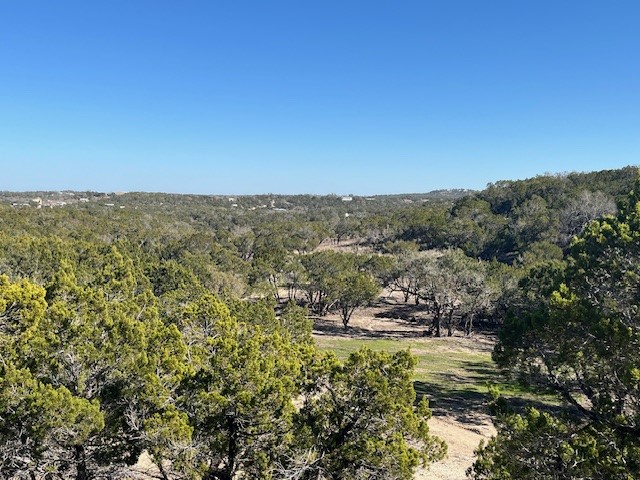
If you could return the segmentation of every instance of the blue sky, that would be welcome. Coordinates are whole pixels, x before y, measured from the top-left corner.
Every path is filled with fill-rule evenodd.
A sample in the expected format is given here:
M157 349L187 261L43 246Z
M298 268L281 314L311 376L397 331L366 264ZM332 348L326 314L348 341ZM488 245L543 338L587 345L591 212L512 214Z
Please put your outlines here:
M40 190L157 191L193 193L345 193L362 194L421 192L442 188L482 188L491 181L529 177L547 172L586 171L640 164L640 1L427 1L160 1L0 1L0 190Z

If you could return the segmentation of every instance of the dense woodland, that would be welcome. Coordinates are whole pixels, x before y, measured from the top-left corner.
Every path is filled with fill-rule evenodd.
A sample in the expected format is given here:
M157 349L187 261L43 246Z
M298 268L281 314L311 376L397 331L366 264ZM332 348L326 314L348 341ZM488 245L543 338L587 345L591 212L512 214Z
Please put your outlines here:
M533 388L557 394L560 407L547 410L509 406L494 390L493 410L499 435L480 449L469 476L476 479L639 478L640 470L640 186L636 169L540 176L528 180L495 182L481 192L445 191L410 195L363 197L262 195L233 197L138 193L42 192L0 193L0 478L78 478L132 478L132 467L146 451L162 479L411 479L416 468L443 457L447 447L429 432L427 398L416 398L412 382L413 358L408 351L391 354L363 349L344 361L315 347L312 336L313 319L337 312L347 333L354 311L394 292L421 309L425 336L472 335L476 328L500 329L494 360L514 378Z

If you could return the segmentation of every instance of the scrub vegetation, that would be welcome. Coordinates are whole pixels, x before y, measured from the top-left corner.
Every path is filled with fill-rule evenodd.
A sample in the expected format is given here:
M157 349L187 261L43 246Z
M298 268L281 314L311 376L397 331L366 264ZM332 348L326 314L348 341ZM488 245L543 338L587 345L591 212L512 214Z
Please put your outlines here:
M149 478L176 479L409 479L446 455L447 444L428 429L432 412L464 422L491 411L497 434L479 447L467 475L474 479L638 478L640 472L640 325L638 318L640 271L640 189L635 169L543 176L527 180L495 182L481 192L445 191L399 196L198 196L136 193L56 192L0 193L0 479L52 479Z

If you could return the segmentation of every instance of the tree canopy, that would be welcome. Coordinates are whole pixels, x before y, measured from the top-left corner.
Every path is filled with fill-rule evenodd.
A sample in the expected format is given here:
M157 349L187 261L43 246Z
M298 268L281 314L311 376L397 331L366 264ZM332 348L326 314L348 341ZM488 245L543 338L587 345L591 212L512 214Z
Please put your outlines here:
M482 450L473 471L474 479L533 478L592 478L631 479L640 476L640 322L638 318L640 271L640 181L616 216L606 216L590 223L572 245L565 270L552 264L531 271L529 301L512 311L505 324L495 356L499 364L516 372L524 382L557 392L565 405L562 416L531 409L524 415L504 413L499 419L499 435Z
M272 299L250 302L238 299L223 300L203 288L197 279L172 263L164 263L163 274L150 279L127 248L112 246L87 249L80 264L71 257L61 259L44 288L26 279L15 281L0 275L0 478L74 478L78 480L130 477L142 452L147 451L163 479L304 478L308 479L371 478L410 479L416 466L434 461L444 455L444 444L429 434L427 424L430 414L425 401L416 402L411 376L415 361L407 351L392 355L361 350L343 362L316 349L310 337L310 325L305 310L291 303L277 317Z

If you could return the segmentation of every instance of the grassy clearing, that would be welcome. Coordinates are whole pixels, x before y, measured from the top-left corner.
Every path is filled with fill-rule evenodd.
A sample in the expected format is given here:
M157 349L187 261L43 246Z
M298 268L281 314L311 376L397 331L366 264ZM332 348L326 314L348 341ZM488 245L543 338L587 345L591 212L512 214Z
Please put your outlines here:
M475 350L472 342L453 341L445 338L437 339L396 340L392 339L370 339L339 337L316 337L316 343L320 349L334 351L339 357L344 359L350 354L365 346L373 350L381 350L392 352L408 349L417 357L418 361L415 372L415 387L418 394L426 394L430 401L432 407L437 414L447 414L466 417L478 411L485 411L488 398L488 385L497 385L505 397L528 403L553 403L553 398L534 394L525 390L502 375L491 359L491 352L484 348Z

